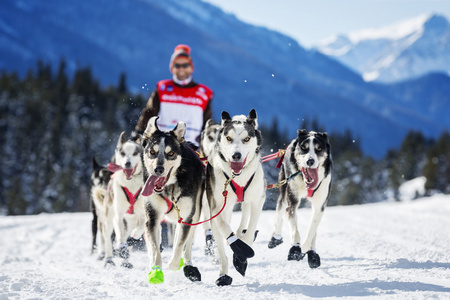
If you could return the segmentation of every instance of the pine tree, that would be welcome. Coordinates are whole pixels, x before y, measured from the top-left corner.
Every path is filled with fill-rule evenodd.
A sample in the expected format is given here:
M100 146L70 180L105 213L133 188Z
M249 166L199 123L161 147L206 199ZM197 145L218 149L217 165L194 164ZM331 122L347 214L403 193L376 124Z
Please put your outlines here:
M423 173L427 180L425 186L425 187L428 192L435 191L446 193L450 193L450 184L449 186L450 178L450 134L448 131L444 131L435 144L431 146L427 154L427 160L423 170Z
M126 74L122 72L120 75L117 91L118 91L118 93L122 95L127 93L126 76Z
M421 132L415 131L410 131L407 135L403 141L399 152L397 158L397 167L404 182L415 178L421 175L422 171L425 161L425 155L427 146L425 137Z

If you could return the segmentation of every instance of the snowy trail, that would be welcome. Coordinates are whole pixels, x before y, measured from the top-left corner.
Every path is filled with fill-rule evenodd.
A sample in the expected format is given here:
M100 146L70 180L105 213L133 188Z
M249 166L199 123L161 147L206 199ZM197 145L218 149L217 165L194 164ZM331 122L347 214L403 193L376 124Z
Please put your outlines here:
M327 208L318 232L317 246L323 265L315 270L310 269L306 261L290 262L286 260L290 246L288 240L288 225L284 224L284 243L274 249L267 249L267 243L271 236L274 217L274 211L264 211L258 226L260 233L254 245L256 256L250 259L246 277L242 277L231 267L229 275L233 277L233 286L219 288L214 283L218 276L218 266L203 254L204 240L201 227L197 231L193 251L194 263L202 274L202 282L192 283L185 278L182 271L170 272L164 264L165 283L155 286L146 283L148 269L146 252L132 252L130 260L136 268L129 270L121 268L105 269L102 262L96 261L96 255L90 255L90 213L60 214L43 214L35 216L0 217L0 299L123 299L127 298L136 299L177 298L190 299L309 299L319 298L340 299L370 298L387 299L450 299L450 196L438 195L406 203L381 203L358 206L336 207ZM298 211L301 234L305 233L311 210L303 208ZM168 261L171 249L167 249L162 253L164 263ZM232 220L237 223L238 212Z

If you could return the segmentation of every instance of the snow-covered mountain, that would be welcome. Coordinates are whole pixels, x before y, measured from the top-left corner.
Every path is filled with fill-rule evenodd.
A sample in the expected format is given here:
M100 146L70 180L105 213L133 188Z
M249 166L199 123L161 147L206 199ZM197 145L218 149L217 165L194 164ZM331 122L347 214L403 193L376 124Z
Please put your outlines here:
M441 72L450 75L450 25L445 17L438 15L421 15L421 16L394 24L388 27L362 30L328 39L318 46L318 50L327 55L334 57L347 66L363 75L363 78L367 81L393 82L406 80L419 77L432 72Z
M126 73L128 87L133 91L148 95L158 80L170 77L168 63L175 44L184 43L191 45L195 68L194 79L209 86L216 92L213 103L214 119L219 120L221 111L225 110L232 114L247 114L252 107L257 110L259 123L269 125L276 118L281 129L287 129L290 136L294 136L304 117L310 120L317 118L327 131L334 132L350 129L360 141L364 152L378 158L383 156L389 148L398 146L408 131L412 129L418 130L431 137L438 137L443 129L450 128L450 119L442 116L450 104L450 94L442 92L441 87L450 86L450 78L440 78L431 90L427 82L420 79L413 85L379 85L365 82L360 75L333 59L314 50L306 50L291 38L273 31L241 22L233 15L224 13L221 9L200 0L132 0L100 0L88 1L49 0L43 1L21 0L5 0L0 2L0 69L17 72L23 77L30 68L35 68L38 59L52 64L55 71L61 58L65 58L69 77L77 68L89 66L102 85L117 84L121 73ZM434 106L427 103L431 96L436 99Z

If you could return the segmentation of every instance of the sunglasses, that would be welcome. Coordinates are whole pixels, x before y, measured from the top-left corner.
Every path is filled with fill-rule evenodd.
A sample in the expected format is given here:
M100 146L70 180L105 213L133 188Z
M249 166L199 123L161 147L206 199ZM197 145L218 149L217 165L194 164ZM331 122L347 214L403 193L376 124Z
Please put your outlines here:
M182 68L187 68L191 66L190 63L178 64L176 63L172 66L175 66L173 67L177 69Z

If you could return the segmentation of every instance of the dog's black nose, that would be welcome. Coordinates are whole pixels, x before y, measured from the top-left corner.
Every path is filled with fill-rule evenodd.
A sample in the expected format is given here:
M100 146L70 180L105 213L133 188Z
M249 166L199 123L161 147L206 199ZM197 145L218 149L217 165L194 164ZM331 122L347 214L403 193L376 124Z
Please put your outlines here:
M309 158L307 161L307 164L310 168L313 164L314 166L315 160L313 158Z
M235 161L237 161L241 160L242 155L241 154L240 152L237 152L232 155L232 159Z
M131 161L130 163L129 161L125 163L125 167L128 168L131 166Z
M154 170L155 174L159 176L163 174L164 172L164 167L162 166L157 166Z

